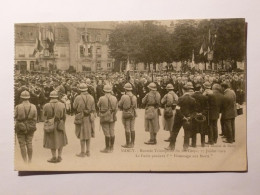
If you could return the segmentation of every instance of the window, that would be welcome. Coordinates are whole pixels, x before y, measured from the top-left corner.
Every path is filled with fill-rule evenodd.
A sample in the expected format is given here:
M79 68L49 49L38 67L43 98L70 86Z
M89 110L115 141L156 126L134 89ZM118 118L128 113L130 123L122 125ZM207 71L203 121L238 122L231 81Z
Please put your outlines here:
M85 48L84 45L80 45L80 57L84 57L85 55L84 56L85 52Z
M107 63L107 68L111 68L111 63Z
M102 35L98 34L96 36L96 41L99 42L101 41L101 36Z
M101 62L99 61L97 61L97 65L96 63L97 67L97 69L101 69Z
M96 50L96 55L97 57L101 57L101 48L99 46Z
M106 41L109 41L109 36L111 35L107 34L106 37Z

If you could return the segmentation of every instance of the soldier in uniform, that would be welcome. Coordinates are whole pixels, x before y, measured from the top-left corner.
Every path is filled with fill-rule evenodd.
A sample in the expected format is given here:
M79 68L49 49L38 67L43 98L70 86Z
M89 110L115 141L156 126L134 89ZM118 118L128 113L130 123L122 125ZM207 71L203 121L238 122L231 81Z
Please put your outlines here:
M77 138L80 139L81 152L76 156L81 157L90 156L90 141L92 136L93 138L94 134L94 122L95 104L94 99L92 95L88 93L88 87L85 83L81 83L79 86L79 90L81 91L81 94L76 97L74 101L73 106L76 112L76 114L81 113L83 113L83 117L82 122L81 124L75 124L75 131Z
M68 144L67 137L65 130L66 110L65 105L58 100L59 96L58 92L53 90L50 94L50 102L45 104L43 108L43 115L48 119L54 118L54 131L49 133L50 132L44 132L43 146L46 148L50 149L52 154L52 158L48 160L47 161L51 163L57 163L62 161L62 156L61 158L63 147ZM64 124L64 125L63 129L57 129L58 125L62 120ZM56 150L58 150L58 157L56 157Z
M149 84L148 87L150 90L150 92L146 94L146 95L142 100L142 102L145 106L145 131L150 133L150 139L144 144L153 144L151 145L157 144L156 136L160 128L159 123L159 111L160 101L161 97L157 90L156 85L156 84L152 82L152 83Z
M187 84L183 86L183 90L184 94L178 100L178 104L176 105L180 108L176 111L176 115L172 131L170 143L166 150L174 150L175 148L176 139L181 128L183 125L184 133L184 142L183 147L184 151L187 151L189 145L189 141L191 130L191 124L192 116L194 115L195 109L194 111L196 101L195 100L192 96L193 92L193 87L192 83L188 82Z
M126 83L124 87L125 91L126 89L126 94L122 96L120 100L118 105L119 107L123 112L122 113L122 121L125 129L126 143L127 144L123 145L121 146L125 148L130 148L134 147L135 137L135 129L134 129L136 113L135 110L137 107L137 99L135 95L132 92L133 89L131 84L130 83Z
M176 110L175 110L178 99L178 97L173 90L174 90L174 88L172 84L168 84L166 87L166 89L168 92L169 93L165 94L161 101L162 105L164 105L164 111L162 119L164 131L165 130L170 132L171 135L172 131L171 132L174 123L175 113L176 115ZM167 117L167 115L165 115L166 109L167 109L170 108L170 110L168 111L172 112L172 116L171 117ZM170 138L166 140L165 141L169 142L170 140Z
M30 96L29 92L25 90L21 93L20 97L22 101L22 103L16 106L15 109L15 119L16 121L15 130L20 147L21 154L24 161L24 162L28 162L30 163L32 159L33 150L32 143L33 136L36 129L37 113L36 106L32 104L29 102ZM29 129L29 127L27 124L30 120L32 125Z
M101 152L106 153L114 152L113 151L115 139L114 126L115 128L116 115L118 107L118 105L117 98L111 94L112 90L112 87L109 85L105 85L104 88L105 95L101 97L100 98L97 104L99 111L100 123L105 136L105 145L106 145L105 149L101 150ZM109 122L104 119L101 118L110 118ZM101 122L102 120L106 122ZM110 109L110 113L109 111Z

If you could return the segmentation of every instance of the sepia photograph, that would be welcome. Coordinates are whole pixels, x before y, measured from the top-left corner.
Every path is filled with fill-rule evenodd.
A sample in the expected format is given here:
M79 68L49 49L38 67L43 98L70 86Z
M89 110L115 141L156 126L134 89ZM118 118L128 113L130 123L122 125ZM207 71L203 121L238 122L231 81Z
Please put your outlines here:
M14 169L18 171L78 171L101 172L207 172L230 171L246 172L248 168L247 161L247 26L245 18L212 18L210 19L189 19L110 21L24 23L14 23L14 109Z

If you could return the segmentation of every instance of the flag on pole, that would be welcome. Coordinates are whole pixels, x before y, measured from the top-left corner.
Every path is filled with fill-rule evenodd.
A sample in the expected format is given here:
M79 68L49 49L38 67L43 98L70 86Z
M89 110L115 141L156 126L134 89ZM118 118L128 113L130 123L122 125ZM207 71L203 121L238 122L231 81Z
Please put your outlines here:
M130 81L130 71L129 73L130 69L130 65L129 58L128 56L126 67L126 79L129 83Z
M130 69L130 65L129 58L128 56L126 67L126 71L129 71Z
M203 41L200 51L199 55L200 54L201 55L202 54L206 55L207 53L207 48L205 39L203 36Z
M39 29L38 36L36 39L36 46L33 52L33 56L35 56L37 53L42 51L43 49L43 47L41 41L41 33Z
M52 29L51 28L47 30L46 35L46 41L48 45L48 48L49 52L53 54L54 52L54 34Z

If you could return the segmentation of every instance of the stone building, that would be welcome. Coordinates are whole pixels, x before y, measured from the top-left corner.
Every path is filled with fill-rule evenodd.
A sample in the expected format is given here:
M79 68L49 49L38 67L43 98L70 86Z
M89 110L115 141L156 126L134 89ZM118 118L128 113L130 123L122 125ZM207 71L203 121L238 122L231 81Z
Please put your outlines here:
M15 24L15 69L22 72L29 71L46 71L58 69L59 70L68 70L71 65L77 72L86 71L112 71L114 64L114 59L110 57L108 44L109 34L116 24L113 22L89 22L85 23L51 23L29 24Z

